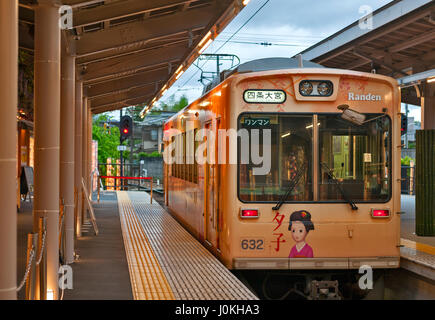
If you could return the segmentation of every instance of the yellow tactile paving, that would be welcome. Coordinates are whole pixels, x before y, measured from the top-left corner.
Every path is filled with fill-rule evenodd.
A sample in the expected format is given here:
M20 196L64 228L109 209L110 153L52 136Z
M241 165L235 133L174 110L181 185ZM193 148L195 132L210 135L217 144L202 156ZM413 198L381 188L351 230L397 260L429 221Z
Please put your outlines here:
M435 255L435 247L425 244L420 243L406 239L401 238L401 245L402 245L409 248L423 252L431 255Z
M175 299L188 300L253 300L257 299L231 272L193 237L169 214L155 201L151 206L148 194L141 192L128 192L135 213L144 231L166 277L172 289Z
M144 232L142 227L139 222L134 211L134 208L126 192L117 192L118 197L119 211L124 242L128 262L133 295L135 300L175 300L174 295L163 271Z

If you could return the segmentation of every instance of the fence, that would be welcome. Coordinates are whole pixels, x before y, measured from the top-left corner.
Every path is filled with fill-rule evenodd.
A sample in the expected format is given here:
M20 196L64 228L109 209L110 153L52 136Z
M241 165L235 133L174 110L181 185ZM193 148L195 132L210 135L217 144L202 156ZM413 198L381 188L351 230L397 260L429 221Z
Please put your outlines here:
M111 179L115 181L118 180L123 181L118 184L120 190L129 190L128 187L135 187L139 189L137 190L144 189L145 189L142 184L143 181L149 181L150 199L151 204L152 204L153 194L153 178L151 177L128 177L108 176L99 176L99 180L102 179L106 180ZM105 184L105 190L108 190L108 188L117 188L116 184L110 185ZM126 181L134 181L139 182L136 184L125 184ZM97 197L99 203L100 201L100 188L98 188L98 192Z

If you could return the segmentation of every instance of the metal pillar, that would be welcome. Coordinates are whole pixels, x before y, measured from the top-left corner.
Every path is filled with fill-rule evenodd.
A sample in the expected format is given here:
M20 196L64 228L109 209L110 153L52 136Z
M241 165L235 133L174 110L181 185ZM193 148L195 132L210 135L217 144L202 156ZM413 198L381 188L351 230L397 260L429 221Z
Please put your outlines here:
M60 143L60 35L58 8L54 6L54 1L46 0L39 0L39 5L35 6L35 106L34 110L35 128L35 163L34 186L34 231L37 232L39 228L39 217L43 216L47 217L47 233L46 242L47 264L47 292L52 292L53 299L58 299L59 238L59 175Z
M83 81L77 81L76 83L75 92L76 96L75 103L75 146L74 150L75 156L75 173L74 180L76 200L75 217L75 231L77 237L81 237L82 205L81 189L82 167L82 141L83 135L82 130L83 122L82 124L83 100Z
M88 137L87 139L88 133L88 111L87 113L88 105L88 99L84 97L83 101L82 116L82 135L83 133L82 140L82 171L81 175L86 185L87 179L86 181L87 173L87 158L88 154L87 149ZM82 208L82 214L81 219L82 225L85 221L86 213L87 212L85 204L85 196L87 196L81 188Z
M69 264L74 261L74 159L74 129L75 87L75 58L68 54L65 49L62 51L61 68L61 74L62 78L61 87L62 94L61 97L61 126L60 133L61 137L60 154L60 196L64 201L65 249L65 263Z
M1 213L0 219L0 299L16 299L17 276L16 272L17 266L17 241L16 194L17 178L16 174L17 170L16 146L17 140L17 103L18 63L17 59L18 55L18 0L2 0L0 3L0 93L1 101L0 108L1 112L0 123L0 172L1 179L0 192Z
M86 178L89 195L87 196L92 196L92 184L91 186L92 181L91 177L92 169L92 118L91 107L91 103L92 102L88 101L88 132L87 139L88 137L87 146L88 155L87 158L87 166L88 164L87 171L87 180Z

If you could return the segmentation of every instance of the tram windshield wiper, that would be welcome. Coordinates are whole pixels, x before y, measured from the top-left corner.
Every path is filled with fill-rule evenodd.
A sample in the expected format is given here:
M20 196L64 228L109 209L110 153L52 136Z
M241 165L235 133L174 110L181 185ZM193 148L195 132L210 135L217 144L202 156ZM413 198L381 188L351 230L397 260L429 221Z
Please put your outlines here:
M297 185L298 185L300 180L304 173L305 172L306 164L303 164L301 168L298 170L297 171L295 176L290 180L289 179L290 184L288 188L286 193L284 194L276 205L276 206L271 209L274 210L279 210L282 205L287 199L290 194Z
M327 164L322 162L321 164L323 168L326 172L331 180L336 184L338 190L339 190L343 197L346 202L348 202L351 207L352 210L358 210L358 208L354 202L347 194L342 187L341 183L340 182L335 176L333 173L333 170L332 170L326 165Z

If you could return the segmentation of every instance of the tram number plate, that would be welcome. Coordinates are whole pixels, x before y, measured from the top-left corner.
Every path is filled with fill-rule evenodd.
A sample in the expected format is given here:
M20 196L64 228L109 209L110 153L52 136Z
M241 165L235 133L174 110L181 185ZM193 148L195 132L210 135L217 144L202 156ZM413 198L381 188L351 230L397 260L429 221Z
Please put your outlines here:
M264 239L250 239L242 238L241 241L241 249L244 250L263 250L264 248Z

